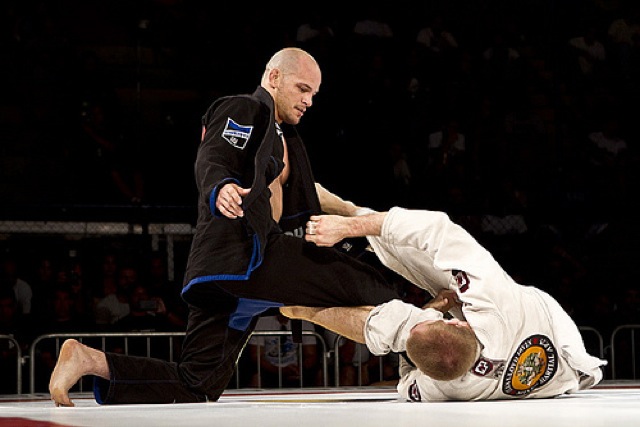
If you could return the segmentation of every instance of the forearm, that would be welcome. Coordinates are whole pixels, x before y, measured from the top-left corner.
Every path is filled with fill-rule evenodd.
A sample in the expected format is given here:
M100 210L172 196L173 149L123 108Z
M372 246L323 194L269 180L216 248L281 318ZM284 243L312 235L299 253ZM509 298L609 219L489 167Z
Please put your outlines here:
M327 190L320 183L315 183L316 190L320 201L322 211L328 214L344 216L355 216L358 208L354 203L345 200Z
M349 218L350 225L348 238L350 237L380 236L382 231L382 227L386 213L382 212L375 212L367 215Z

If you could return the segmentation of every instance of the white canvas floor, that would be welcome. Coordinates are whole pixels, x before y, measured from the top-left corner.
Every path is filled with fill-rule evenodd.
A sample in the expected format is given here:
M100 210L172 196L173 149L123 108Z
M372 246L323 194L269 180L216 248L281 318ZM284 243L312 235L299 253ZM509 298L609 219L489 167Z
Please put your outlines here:
M129 427L163 426L208 427L232 426L279 427L326 427L425 426L474 427L527 426L574 427L627 427L640 425L640 383L603 383L595 389L553 399L508 401L414 403L401 401L393 388L321 389L295 389L260 391L246 391L228 390L217 403L98 406L90 393L72 395L76 408L56 408L46 395L26 395L0 396L0 427L104 427L108 426Z

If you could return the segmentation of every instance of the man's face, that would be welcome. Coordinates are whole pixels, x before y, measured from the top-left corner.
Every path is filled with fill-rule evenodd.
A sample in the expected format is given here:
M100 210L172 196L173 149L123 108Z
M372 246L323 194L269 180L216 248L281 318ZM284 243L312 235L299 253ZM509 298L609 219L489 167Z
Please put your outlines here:
M130 289L137 281L137 271L134 269L129 267L120 269L119 278L119 285L124 289Z
M73 299L70 293L66 291L56 291L54 294L53 301L54 309L57 315L62 318L69 316L73 305Z
M318 92L321 82L321 73L315 63L301 59L299 68L297 72L285 74L277 70L271 70L278 75L274 76L276 84L276 89L274 98L276 119L279 122L283 122L294 125L298 124L306 111L312 104L312 98Z

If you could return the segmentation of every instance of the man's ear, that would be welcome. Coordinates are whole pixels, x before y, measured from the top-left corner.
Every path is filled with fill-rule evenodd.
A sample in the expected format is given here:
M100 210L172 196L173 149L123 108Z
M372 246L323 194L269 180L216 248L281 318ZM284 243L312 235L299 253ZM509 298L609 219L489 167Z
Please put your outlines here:
M278 87L280 83L280 80L282 76L280 70L275 68L270 70L269 75L268 81L271 88L274 89Z

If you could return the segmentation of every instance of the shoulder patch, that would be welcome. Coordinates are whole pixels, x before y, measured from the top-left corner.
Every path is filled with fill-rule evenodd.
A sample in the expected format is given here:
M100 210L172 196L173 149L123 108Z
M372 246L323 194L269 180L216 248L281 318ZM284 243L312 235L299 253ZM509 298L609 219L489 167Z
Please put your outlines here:
M244 149L250 137L254 126L248 125L241 125L237 123L232 119L228 116L227 122L223 131L222 132L222 137L226 140L233 146L240 149Z
M497 379L501 376L504 370L505 365L505 361L501 360L495 360L486 358L481 356L476 362L470 371L474 374L481 377L487 377Z
M410 385L409 390L408 396L410 400L416 402L420 402L421 400L421 396L418 385L417 386L417 381L413 380L415 381Z
M467 291L469 287L470 283L470 281L468 276L465 271L457 270L452 270L452 274L461 293L463 293Z
M503 379L502 389L505 394L513 396L523 396L542 386L552 379L558 368L557 351L551 340L547 336L541 335L533 335L523 341L518 347L508 364Z

